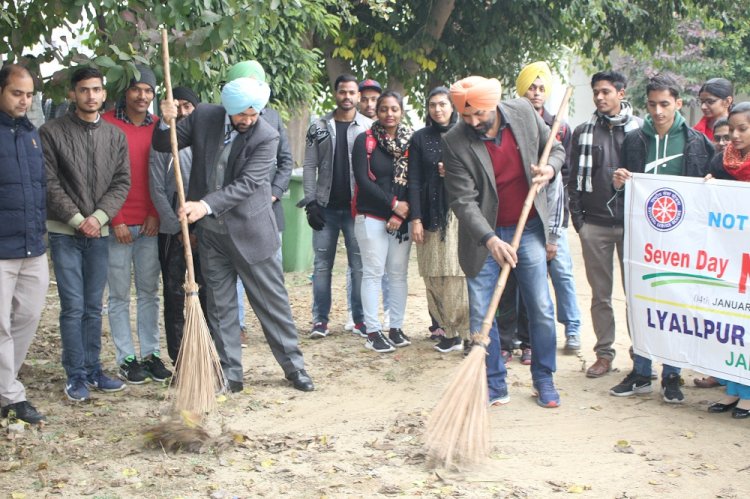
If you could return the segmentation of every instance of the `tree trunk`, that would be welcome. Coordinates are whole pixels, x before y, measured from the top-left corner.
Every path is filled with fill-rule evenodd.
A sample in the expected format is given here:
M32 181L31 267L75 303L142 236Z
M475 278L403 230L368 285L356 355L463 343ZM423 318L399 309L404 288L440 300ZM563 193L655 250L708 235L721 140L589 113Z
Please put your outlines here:
M436 0L428 13L428 16L425 22L425 29L421 46L424 51L424 56L429 56L434 49L436 44L440 39L450 16L455 7L455 0ZM404 68L409 75L413 76L417 74L421 69L420 65L412 59L404 61Z
M309 105L306 103L297 108L290 118L287 127L288 136L295 167L301 167L303 163L305 151L305 138L310 122L310 114Z

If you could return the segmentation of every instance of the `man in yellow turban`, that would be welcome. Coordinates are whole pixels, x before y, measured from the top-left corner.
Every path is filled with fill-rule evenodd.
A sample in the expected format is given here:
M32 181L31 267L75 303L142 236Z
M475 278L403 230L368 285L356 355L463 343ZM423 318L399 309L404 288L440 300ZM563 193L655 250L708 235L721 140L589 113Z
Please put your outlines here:
M546 248L550 278L554 287L557 306L557 318L565 327L566 340L564 349L565 353L574 353L580 350L580 310L578 305L567 236L567 229L569 217L568 202L565 186L568 180L568 166L566 161L561 170L547 188L547 201L550 212L549 231ZM521 364L531 364L532 353L525 311L522 304L516 305L516 282L511 274L499 306L500 312L499 316L505 318L505 323L500 322L502 356L509 359L513 346L513 331L517 330L521 348ZM545 107L546 99L551 95L552 81L550 69L546 62L540 61L529 64L522 69L516 80L516 91L519 96L528 99L547 125L551 128L555 118ZM567 158L571 144L571 132L567 123L562 122L556 137L565 149ZM518 321L518 328L514 327Z
M445 185L449 204L459 221L459 261L468 281L471 331L478 332L491 300L502 265L507 261L517 275L520 291L528 310L534 351L531 367L533 382L538 395L537 404L551 408L560 406L560 397L554 385L553 374L556 368L556 339L553 307L547 283L546 248L549 215L546 196L543 192L536 196L517 252L510 244L526 198L533 182L543 184L556 175L564 163L565 151L560 143L555 141L547 165L536 166L551 131L526 98L500 102L501 88L498 80L472 76L451 85L451 97L462 118L443 138L443 160L446 170ZM488 350L487 369L490 405L500 405L509 402L505 366L500 357L500 344L497 326L492 326Z
M529 64L524 67L519 74L516 80L516 91L519 97L526 97L530 99L536 110L539 110L543 105L548 93L552 88L552 77L550 69L546 62L540 61ZM535 93L529 96L528 92L532 89L532 85ZM537 96L535 91L539 91L541 95ZM542 102L539 103L540 97Z

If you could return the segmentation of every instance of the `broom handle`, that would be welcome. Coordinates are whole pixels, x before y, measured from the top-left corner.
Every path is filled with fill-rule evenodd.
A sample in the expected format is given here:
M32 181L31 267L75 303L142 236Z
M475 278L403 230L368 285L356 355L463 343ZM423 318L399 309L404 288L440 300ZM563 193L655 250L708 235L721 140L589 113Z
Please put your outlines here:
M489 345L489 332L492 326L497 308L511 270L510 262L505 262L502 267L494 292L480 330L478 340L486 345ZM568 86L552 125L549 136L542 154L537 165L542 166L547 164L554 141L562 122L562 117L567 110L567 106L573 91L573 86ZM519 248L522 235L526 222L538 190L538 184L532 182L527 196L524 201L523 207L511 243L514 250Z
M185 199L183 182L180 165L175 121L173 118L168 124L170 127L170 140L171 144L179 207L183 208L185 204ZM187 279L186 288L192 290L195 286L195 279L193 258L189 235L188 222L186 217L182 217L180 223L187 270ZM166 92L168 101L173 101L173 96L171 83L170 66L170 61L168 43L167 30L162 28L162 51Z

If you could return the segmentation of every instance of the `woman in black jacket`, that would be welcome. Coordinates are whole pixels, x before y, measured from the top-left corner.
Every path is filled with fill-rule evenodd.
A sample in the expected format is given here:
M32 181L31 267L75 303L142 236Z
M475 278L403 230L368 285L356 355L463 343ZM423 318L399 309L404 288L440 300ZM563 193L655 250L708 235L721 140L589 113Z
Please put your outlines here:
M425 127L413 134L409 151L408 189L411 214L410 219L412 239L417 245L417 252L420 275L424 278L429 311L432 319L431 333L444 332L435 348L442 353L462 350L462 334L466 340L469 332L467 283L458 261L458 221L448 207L445 195L444 182L444 169L442 161L441 138L458 120L450 100L449 90L444 87L437 87L429 93L427 101L428 114Z
M410 342L402 329L407 293L407 275L410 245L408 230L409 205L407 198L408 145L411 137L411 129L402 123L403 103L401 96L394 91L385 91L377 101L377 120L369 130L359 135L354 143L352 153L352 166L356 184L355 196L352 202L355 214L355 234L361 251L363 271L361 295L368 338L365 347L380 353L391 352L397 347L409 346ZM388 277L389 286L388 301L390 328L387 339L383 333L378 313L382 277L385 272Z

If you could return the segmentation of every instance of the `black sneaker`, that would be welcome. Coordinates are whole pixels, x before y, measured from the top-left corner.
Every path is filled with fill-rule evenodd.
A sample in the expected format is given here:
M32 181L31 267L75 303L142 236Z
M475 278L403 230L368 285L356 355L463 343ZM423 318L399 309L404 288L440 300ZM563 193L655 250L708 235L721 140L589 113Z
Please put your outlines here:
M326 337L329 333L328 324L325 322L316 322L313 327L310 334L310 338L314 339L318 339Z
M153 353L144 359L142 365L145 373L155 381L162 382L168 379L172 376L172 372L166 368L157 353Z
M684 396L680 388L680 374L672 373L663 378L661 384L662 388L661 391L663 399L666 403L679 404L683 403L684 399Z
M411 344L410 340L403 332L400 328L391 328L389 332L389 339L392 344L396 347L405 347Z
M463 350L462 342L460 337L450 338L442 337L437 345L434 346L434 349L442 353L448 353L454 351L459 351Z
M238 393L243 391L244 387L243 382L241 381L227 380L227 389L232 393Z
M393 345L387 340L381 330L373 333L368 333L368 339L366 343L365 342L365 347L376 352L383 353L393 352L395 349Z
M624 379L621 383L610 389L610 394L614 396L624 397L636 394L642 394L651 393L652 391L651 381L649 377L639 376L632 370Z
M118 376L125 381L131 384L144 384L148 378L148 376L142 365L137 360L133 355L125 358L125 361L120 366Z
M40 413L27 401L23 401L16 403L7 405L1 409L0 414L3 418L14 418L30 424L37 424L46 420L45 416Z

